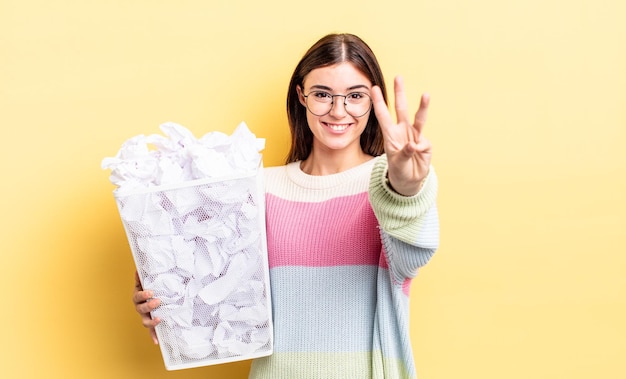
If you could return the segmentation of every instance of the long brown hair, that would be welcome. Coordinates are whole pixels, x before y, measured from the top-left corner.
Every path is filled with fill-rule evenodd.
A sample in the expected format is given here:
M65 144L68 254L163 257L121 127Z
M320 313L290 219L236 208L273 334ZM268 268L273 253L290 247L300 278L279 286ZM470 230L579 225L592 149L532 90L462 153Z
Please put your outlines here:
M374 54L367 44L357 36L350 34L329 34L317 41L304 55L296 67L290 81L287 98L287 112L289 125L291 133L291 146L286 161L288 163L306 159L311 152L313 141L313 135L308 125L306 116L307 108L300 103L297 91L297 86L303 87L304 78L314 69L344 62L350 62L371 81L372 85L378 85L381 89L386 103L387 101L386 88L382 72ZM364 152L373 156L377 156L383 154L383 137L375 114L371 110L366 127L361 136L360 143Z

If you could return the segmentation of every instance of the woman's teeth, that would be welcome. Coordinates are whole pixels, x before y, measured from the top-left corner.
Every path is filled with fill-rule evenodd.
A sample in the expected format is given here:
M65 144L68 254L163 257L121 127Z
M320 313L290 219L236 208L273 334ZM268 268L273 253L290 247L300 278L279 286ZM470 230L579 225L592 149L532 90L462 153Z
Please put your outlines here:
M330 128L335 131L342 131L348 128L349 124L327 124L329 128Z

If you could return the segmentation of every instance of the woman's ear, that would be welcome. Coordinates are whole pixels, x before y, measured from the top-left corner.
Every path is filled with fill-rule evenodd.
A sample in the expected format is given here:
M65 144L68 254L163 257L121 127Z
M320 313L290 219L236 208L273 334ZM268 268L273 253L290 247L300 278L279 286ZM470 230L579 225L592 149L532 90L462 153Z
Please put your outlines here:
M306 107L306 101L303 94L302 89L299 84L298 86L297 84L296 89L300 103L304 106Z

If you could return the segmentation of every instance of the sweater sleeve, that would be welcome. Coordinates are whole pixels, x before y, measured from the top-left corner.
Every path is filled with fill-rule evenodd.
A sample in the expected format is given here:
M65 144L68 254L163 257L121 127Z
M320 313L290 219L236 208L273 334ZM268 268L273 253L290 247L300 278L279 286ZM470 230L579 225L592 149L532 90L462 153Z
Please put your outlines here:
M388 166L386 156L382 155L376 162L371 173L369 189L369 199L381 229L381 237L386 251L390 266L395 266L394 272L404 278L414 277L416 269L426 264L439 245L439 222L436 204L438 185L437 176L432 166L419 193L413 196L404 196L396 193L389 185L387 179Z

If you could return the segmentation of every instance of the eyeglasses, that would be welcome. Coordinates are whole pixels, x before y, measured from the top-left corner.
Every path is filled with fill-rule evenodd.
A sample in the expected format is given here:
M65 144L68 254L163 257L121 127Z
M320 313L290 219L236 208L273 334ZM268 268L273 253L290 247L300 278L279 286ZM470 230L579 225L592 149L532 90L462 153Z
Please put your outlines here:
M369 95L363 92L352 92L345 95L333 95L325 91L312 91L307 95L302 95L305 99L307 109L314 115L319 116L323 116L329 113L333 106L335 97L344 97L344 106L347 113L356 118L361 117L368 113L372 105L372 101Z

